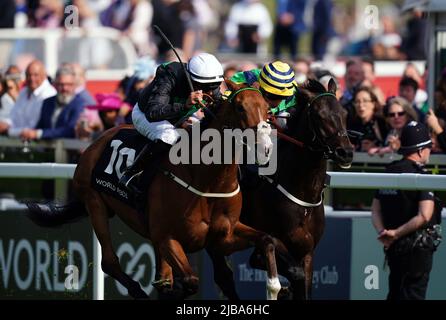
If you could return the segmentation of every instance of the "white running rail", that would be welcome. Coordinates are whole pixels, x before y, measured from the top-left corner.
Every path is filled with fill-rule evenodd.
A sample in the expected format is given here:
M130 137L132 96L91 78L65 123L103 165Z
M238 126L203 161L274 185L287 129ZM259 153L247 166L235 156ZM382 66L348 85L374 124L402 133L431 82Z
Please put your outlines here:
M330 188L368 189L386 188L393 189L420 190L446 191L446 175L397 174L373 173L331 172L329 172L331 179ZM73 164L41 163L0 163L0 178L48 178L71 179L77 166ZM100 245L95 236L93 240L94 256L94 285L93 296L95 300L104 300L104 275L100 267L101 255ZM326 217L343 218L370 217L370 211L335 211L331 206L325 206ZM0 204L0 210L5 210L24 209L24 205L19 203L8 203L4 205ZM442 216L446 218L446 210L443 210Z

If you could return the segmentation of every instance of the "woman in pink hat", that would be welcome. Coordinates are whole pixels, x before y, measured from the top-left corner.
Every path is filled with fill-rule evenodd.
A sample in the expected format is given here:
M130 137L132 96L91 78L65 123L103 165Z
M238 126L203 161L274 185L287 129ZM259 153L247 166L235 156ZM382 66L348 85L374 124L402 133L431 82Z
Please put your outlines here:
M95 96L97 104L88 106L84 113L80 118L76 127L76 133L79 138L95 138L103 131L124 123L125 123L124 116L132 107L123 101L117 93L100 93Z

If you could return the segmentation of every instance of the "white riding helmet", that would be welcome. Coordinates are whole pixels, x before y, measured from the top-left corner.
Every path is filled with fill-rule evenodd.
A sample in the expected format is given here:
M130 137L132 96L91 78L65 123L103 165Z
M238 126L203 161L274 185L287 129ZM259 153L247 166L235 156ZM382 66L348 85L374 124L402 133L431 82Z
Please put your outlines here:
M221 82L224 80L223 75L223 68L221 64L214 55L206 53L201 53L191 58L188 64L187 69L191 76L192 80L201 83L210 83Z

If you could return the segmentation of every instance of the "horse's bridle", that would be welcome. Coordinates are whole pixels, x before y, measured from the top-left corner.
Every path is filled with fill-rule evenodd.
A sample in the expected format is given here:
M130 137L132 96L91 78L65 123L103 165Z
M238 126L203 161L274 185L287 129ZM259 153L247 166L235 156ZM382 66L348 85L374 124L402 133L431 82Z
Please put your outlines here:
M255 91L261 94L261 91L259 89L252 87L243 87L233 92L229 95L227 99L229 103L232 103L233 99L240 93L244 91L250 90L251 91Z
M312 106L316 100L322 97L327 96L337 99L336 95L330 92L325 92L317 95L310 100L307 104L304 112L306 112L310 130L312 134L311 143L305 143L298 140L283 133L279 134L279 137L283 138L283 139L301 147L307 147L310 151L323 153L324 158L328 159L333 155L335 151L330 147L330 141L338 137L342 137L347 136L347 132L341 130L336 132L328 137L322 137L320 131L316 129L313 118L311 115L312 110L313 110Z
M319 130L317 130L314 123L314 119L311 115L313 108L311 108L312 104L320 97L329 96L333 97L337 100L335 94L328 92L319 94L311 99L307 106L307 114L309 123L309 127L313 135L312 141L316 143L308 145L309 150L316 152L322 152L325 159L329 159L335 152L330 146L330 142L334 139L340 137L344 137L348 136L347 131L343 130L339 130L327 137L322 137Z
M163 173L168 177L174 181L187 190L197 195L202 197L217 198L229 198L234 196L239 193L240 189L240 184L234 191L226 193L214 193L204 192L200 191L174 174L170 170L162 169ZM231 103L236 95L246 90L251 90L256 91L260 93L260 91L255 88L246 87L237 90L231 94L228 98L228 102ZM213 113L207 106L203 106L202 110L209 112L213 118L218 118ZM210 96L206 94L210 98L213 103L214 99Z
M253 91L257 92L261 95L262 95L261 91L259 89L252 87L244 87L232 92L231 93L227 98L228 103L231 104L236 96L240 93L244 91ZM246 128L248 129L252 129L256 131L257 130L257 126ZM234 128L231 128L227 127L227 128L232 129Z

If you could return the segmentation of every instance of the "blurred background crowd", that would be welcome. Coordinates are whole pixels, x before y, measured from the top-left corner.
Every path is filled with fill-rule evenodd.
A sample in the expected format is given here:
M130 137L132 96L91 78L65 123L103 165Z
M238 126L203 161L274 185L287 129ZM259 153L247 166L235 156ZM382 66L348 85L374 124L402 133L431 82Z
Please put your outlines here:
M293 60L300 54L310 55L319 60L327 53L337 56L342 55L367 55L376 59L399 60L425 60L425 46L426 22L421 11L416 9L401 16L400 10L403 0L392 1L382 0L373 1L373 5L379 7L379 12L364 12L364 8L370 3L366 0L349 1L345 0L229 0L225 1L211 0L2 0L2 9L0 13L0 28L47 28L66 27L68 22L77 26L88 29L101 26L114 28L129 36L141 56L149 54L153 57L163 56L169 48L151 31L151 25L155 24L161 27L175 46L183 49L186 56L191 56L195 51L259 53L273 52L276 57L286 51ZM76 8L77 17L73 19L71 5ZM369 23L364 23L364 19L370 19Z
M153 24L160 26L186 62L196 52L207 51L217 55L246 53L246 59L227 59L224 63L226 78L237 72L260 67L271 59L282 59L294 67L297 84L313 77L326 86L332 77L338 81L338 97L348 112L347 127L364 135L355 142L357 151L379 154L395 152L399 147L399 134L405 124L413 120L425 122L431 130L434 141L434 152L446 152L446 134L443 129L446 122L446 69L442 74L433 93L426 93L427 67L424 63L426 56L427 21L424 13L416 8L401 14L402 1L379 1L379 17L365 16L364 9L369 1L295 0L260 1L256 0L222 1L206 0L1 0L0 28L38 28L43 31L58 28L65 30L76 24L85 32L100 27L113 28L130 39L139 58L130 68L128 74L117 81L113 90L88 92L86 72L89 66L82 59L62 58L55 74L47 74L45 63L35 56L10 64L0 65L2 69L0 91L0 133L12 137L19 137L24 140L68 138L93 139L106 129L122 123L131 123L131 112L139 93L153 78L158 64L177 59L170 48L152 29ZM375 67L377 60L404 61L404 71L395 79L397 91L392 94L376 81ZM100 61L105 61L110 48L99 40L90 43L88 48L97 54ZM345 74L337 79L329 64L331 60L341 61L345 66ZM428 105L428 94L435 94L435 106ZM416 64L412 60L423 61L423 68ZM364 19L372 19L367 28ZM27 53L23 46L17 53Z

